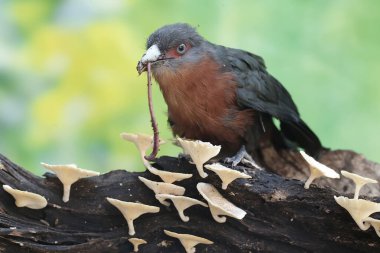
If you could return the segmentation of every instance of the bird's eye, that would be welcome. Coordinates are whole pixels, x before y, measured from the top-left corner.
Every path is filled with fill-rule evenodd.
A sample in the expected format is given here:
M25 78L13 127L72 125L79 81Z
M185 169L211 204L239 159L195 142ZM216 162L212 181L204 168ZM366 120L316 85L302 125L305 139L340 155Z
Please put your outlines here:
M184 44L180 44L177 48L177 52L182 55L183 54L184 54L186 49L186 45Z

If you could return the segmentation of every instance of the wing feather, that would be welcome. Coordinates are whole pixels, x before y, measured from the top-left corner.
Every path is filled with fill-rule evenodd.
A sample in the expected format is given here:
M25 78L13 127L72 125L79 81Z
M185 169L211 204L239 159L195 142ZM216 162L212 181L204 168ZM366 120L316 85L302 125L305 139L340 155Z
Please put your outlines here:
M318 138L313 132L302 120L295 104L290 94L279 81L267 72L264 61L260 56L241 50L223 47L220 46L219 50L222 50L221 54L224 55L222 64L235 74L237 81L237 104L243 108L251 108L255 110L272 116L280 120L281 124L281 129L285 136L299 145L304 148L312 155L317 154L322 147Z

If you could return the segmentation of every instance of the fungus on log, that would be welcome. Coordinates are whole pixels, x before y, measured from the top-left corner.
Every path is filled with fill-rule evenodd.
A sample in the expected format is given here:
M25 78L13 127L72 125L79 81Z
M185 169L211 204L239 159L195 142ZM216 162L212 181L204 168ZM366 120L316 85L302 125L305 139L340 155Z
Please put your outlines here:
M334 196L352 196L356 186L348 178L336 179L321 178L306 191L303 187L303 182L309 174L307 165L299 153L291 151L276 152L273 148L265 146L262 150L263 171L237 166L238 171L246 173L253 178L233 181L226 190L219 193L230 202L248 213L242 220L229 219L224 223L215 222L207 208L197 205L187 210L191 220L185 223L180 220L174 206L162 206L160 212L153 215L143 215L138 220L139 228L136 232L136 237L143 238L148 242L138 252L185 252L179 241L166 235L163 230L175 231L180 234L192 234L213 241L212 245L198 244L197 252L221 253L234 252L301 252L379 252L380 240L372 228L363 232L356 224L347 211L335 202ZM0 163L4 166L0 171L0 183L44 196L48 203L44 209L16 208L13 197L0 187L0 252L12 253L55 252L76 253L105 252L112 253L133 251L133 245L129 242L128 225L118 210L107 202L106 196L131 202L140 202L151 206L159 205L154 193L139 180L139 175L155 182L160 179L148 171L140 173L133 173L122 170L117 170L97 176L80 179L72 185L72 195L69 202L63 202L61 184L55 174L47 173L42 177L36 176L18 166L0 154ZM380 179L380 165L368 161L362 156L350 151L330 151L323 154L319 161L338 171L342 169L378 180ZM196 188L199 182L209 183L220 189L221 184L220 179L213 173L206 178L202 178L197 174L195 165L190 164L184 159L161 157L152 165L158 169L183 173L193 173L194 177L175 183L186 188L186 196L203 201ZM370 183L361 192L363 198L379 203L379 185ZM368 219L364 222L376 224L372 220ZM374 213L372 219L379 219Z

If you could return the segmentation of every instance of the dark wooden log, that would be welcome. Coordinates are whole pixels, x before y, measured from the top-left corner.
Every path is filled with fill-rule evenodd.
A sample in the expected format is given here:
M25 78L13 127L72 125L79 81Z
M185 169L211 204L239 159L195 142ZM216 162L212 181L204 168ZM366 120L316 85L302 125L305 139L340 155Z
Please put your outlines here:
M128 226L120 212L106 201L106 197L160 206L160 213L143 215L135 221L136 237L145 239L149 243L140 247L140 252L185 252L178 240L165 235L163 230L167 229L176 232L197 235L214 241L214 245L197 245L197 252L345 252L380 252L380 240L372 229L361 231L346 211L334 202L333 195L353 195L353 184L347 180L317 180L318 186L314 185L308 190L303 189L303 182L292 178L305 179L308 174L305 170L306 166L299 154L291 151L279 153L269 149L264 152L265 162L272 172L242 167L235 168L251 175L252 179L239 179L230 184L226 192L220 189L220 179L211 172L207 178L203 179L198 176L195 167L183 159L163 157L157 159L155 166L160 169L194 174L194 177L177 183L186 188L186 196L202 199L195 187L198 182L207 182L215 185L226 198L248 213L242 221L228 218L226 223L216 223L212 218L208 209L200 206L193 206L184 212L191 217L189 223L182 222L173 206L167 207L160 205L153 193L136 177L143 176L152 180L161 181L157 177L147 172L135 173L119 170L94 177L82 179L72 185L70 200L67 204L62 202L62 186L54 174L48 173L42 177L38 177L19 167L5 157L0 155L0 161L3 168L0 172L0 183L9 185L17 189L30 191L45 196L49 203L46 208L39 210L15 207L13 198L0 188L0 252L18 253L35 252L57 252L78 253L101 252L132 252L132 246L128 241ZM380 166L351 151L331 151L322 155L321 160L332 167L356 172L379 179ZM363 188L366 198L379 202L379 185Z

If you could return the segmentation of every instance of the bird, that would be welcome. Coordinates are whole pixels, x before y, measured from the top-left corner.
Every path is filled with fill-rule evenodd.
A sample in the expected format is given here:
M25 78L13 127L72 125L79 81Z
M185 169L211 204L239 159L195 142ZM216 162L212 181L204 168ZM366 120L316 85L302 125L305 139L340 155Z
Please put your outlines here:
M199 34L195 28L185 23L176 23L160 27L149 36L146 43L146 51L138 62L137 70L140 74L146 70L149 63L154 78L158 84L168 108L168 122L174 136L188 139L205 141L217 145L221 145L221 157L235 166L241 162L244 158L253 161L252 156L256 157L260 155L260 142L267 141L277 149L304 149L310 156L317 157L324 148L316 135L301 118L297 107L289 93L281 83L268 72L263 58L248 51L226 47L209 42ZM279 126L274 123L277 119Z

